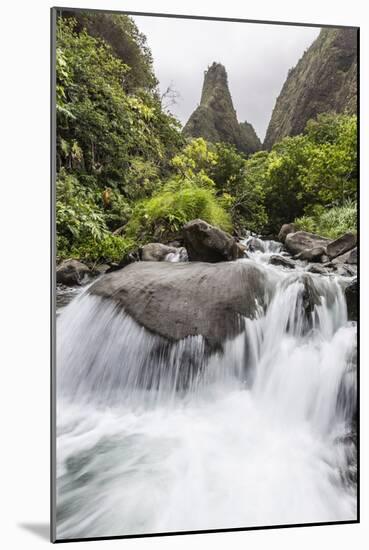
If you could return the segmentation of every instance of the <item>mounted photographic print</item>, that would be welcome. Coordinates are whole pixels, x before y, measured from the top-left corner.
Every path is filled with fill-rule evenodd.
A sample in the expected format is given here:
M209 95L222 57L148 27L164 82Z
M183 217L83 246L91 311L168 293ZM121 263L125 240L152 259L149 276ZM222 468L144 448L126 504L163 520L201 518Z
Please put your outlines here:
M358 168L357 118L358 28L167 15L52 8L52 496L52 541L63 541L358 522L357 406L358 238L357 228Z

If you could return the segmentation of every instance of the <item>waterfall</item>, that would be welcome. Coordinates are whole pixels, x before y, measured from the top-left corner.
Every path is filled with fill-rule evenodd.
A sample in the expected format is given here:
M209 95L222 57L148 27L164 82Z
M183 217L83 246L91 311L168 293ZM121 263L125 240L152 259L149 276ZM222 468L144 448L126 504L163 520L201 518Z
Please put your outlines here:
M346 305L340 281L333 277L323 277L300 270L293 272L264 265L273 290L266 308L260 307L254 319L246 319L244 331L215 350L200 336L192 336L177 342L169 342L140 326L111 301L86 292L73 300L62 312L58 320L57 348L57 488L57 533L59 538L101 536L347 520L356 519L355 446L356 376L355 371L356 325L347 321ZM263 263L266 256L276 252L276 245L267 243L262 251L255 251L247 261Z

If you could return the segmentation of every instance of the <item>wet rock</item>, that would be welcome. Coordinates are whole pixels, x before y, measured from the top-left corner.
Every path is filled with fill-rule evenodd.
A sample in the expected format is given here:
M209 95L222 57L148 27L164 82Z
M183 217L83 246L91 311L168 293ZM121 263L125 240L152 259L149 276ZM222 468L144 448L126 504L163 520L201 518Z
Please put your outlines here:
M226 339L240 333L244 328L244 317L253 318L257 309L257 300L260 305L264 305L268 295L268 287L265 270L254 264L246 262L223 262L214 264L198 262L177 263L163 262L137 262L128 266L123 270L101 277L90 289L91 293L114 300L136 321L149 330L170 340L178 340L189 336L202 335L212 345L217 345Z
M347 277L351 277L357 274L357 267L356 265L352 265L345 263L339 262L335 262L334 260L331 262L325 263L324 266L327 269L331 272L333 272L340 276Z
M92 273L88 266L78 261L73 259L64 260L57 266L56 271L56 281L67 286L81 285L85 278L92 274Z
M346 301L347 305L348 317L349 320L357 321L358 317L358 288L357 279L355 279L346 287L345 292Z
M257 251L264 252L265 252L265 246L262 240L254 237L252 237L247 241L246 246L248 251L253 252Z
M349 253L349 255L347 261L348 264L352 264L357 265L357 247L354 247Z
M312 273L320 274L323 275L328 273L328 270L324 267L321 265L317 264L313 264L309 266L306 271Z
M297 228L295 224L291 223L287 224L283 224L281 228L278 235L278 240L282 242L283 243L285 243L286 238L288 234L297 232Z
M105 272L107 273L111 273L115 271L120 270L124 268L132 263L139 261L139 251L135 251L124 255L121 261L117 263L111 263L109 269Z
M354 265L357 264L357 247L356 247L351 250L341 255L336 257L332 260L332 264L334 265L341 264L350 264Z
M106 273L110 268L111 266L108 264L100 264L96 266L94 270L94 274L98 275Z
M335 442L340 448L345 447L345 464L341 470L340 468L340 474L343 484L352 490L352 488L356 486L357 482L357 438L356 421L352 422L351 430L342 436L336 438ZM356 390L346 397L353 399L356 403ZM354 413L354 417L356 417L356 410ZM351 406L349 402L347 406Z
M291 269L295 269L295 264L291 259L284 257L280 255L274 255L270 256L269 261L270 264L285 267Z
M183 235L185 247L187 249L188 255L190 261L201 261L214 263L218 262L234 260L244 257L247 257L246 252L246 247L235 240L232 236L218 228L215 227L200 219L196 219L185 225L183 229Z
M354 233L346 233L337 239L333 241L327 245L327 255L331 260L339 256L340 256L356 247L357 241L357 235Z
M306 249L302 251L293 258L303 260L310 262L323 262L326 257L326 248L321 246L318 246L311 249Z
M331 240L321 236L303 231L297 231L297 232L288 234L285 240L285 246L288 251L293 255L295 255L305 251L320 247L325 249Z
M352 266L348 264L343 264L338 266L337 266L335 270L338 275L345 277L351 277L357 274L357 271L356 266Z
M303 295L302 293L303 299L303 306L306 314L309 318L312 314L316 305L321 305L321 297L317 289L312 280L311 276L305 274L301 277L301 281L304 285Z
M322 304L322 296L321 289L316 278L307 273L296 272L282 282L282 288L299 282L298 299L296 306L294 318L290 318L287 328L288 331L293 330L297 327L301 334L307 334L313 325L314 313L315 307ZM330 295L329 293L325 293L325 297L327 301L328 306L332 305L335 297L334 292Z

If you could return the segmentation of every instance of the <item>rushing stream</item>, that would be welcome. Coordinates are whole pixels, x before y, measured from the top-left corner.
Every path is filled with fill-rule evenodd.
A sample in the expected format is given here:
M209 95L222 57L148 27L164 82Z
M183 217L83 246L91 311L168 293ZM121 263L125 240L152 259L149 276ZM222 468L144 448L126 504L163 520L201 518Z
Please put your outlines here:
M355 452L353 419L356 406L356 324L348 321L341 281L338 277L304 273L304 264L291 270L267 264L268 258L279 249L278 243L266 242L244 262L255 262L267 273L273 292L266 312L261 307L256 319L246 321L246 331L225 343L224 350L208 355L202 337L190 337L168 348L160 337L149 333L107 300L85 293L78 295L61 312L58 318L57 351L57 537L61 539L189 530L197 530L347 520L356 519ZM301 275L310 278L311 286L321 299L307 323L304 308Z

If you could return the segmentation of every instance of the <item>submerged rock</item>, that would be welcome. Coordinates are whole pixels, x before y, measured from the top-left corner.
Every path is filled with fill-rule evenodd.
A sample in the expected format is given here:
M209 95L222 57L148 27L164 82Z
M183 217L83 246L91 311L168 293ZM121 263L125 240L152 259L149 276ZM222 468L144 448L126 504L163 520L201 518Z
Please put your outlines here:
M357 241L357 235L354 233L346 233L337 239L333 241L327 245L327 255L331 260L351 250L356 247Z
M295 264L291 259L284 257L280 255L274 255L270 256L269 261L270 264L285 267L291 269L295 269Z
M244 329L244 317L253 318L259 305L265 305L268 294L268 287L265 271L259 266L246 262L224 262L215 264L198 262L192 263L148 262L138 262L128 266L122 271L118 271L102 277L89 289L92 294L112 299L137 322L152 332L171 340L178 340L188 336L201 335L212 345L217 345L228 337L233 337Z
M321 290L312 276L306 272L304 273L299 273L284 280L281 287L287 287L295 282L301 283L301 288L299 294L304 315L304 327L303 331L309 330L311 326L312 315L316 306L321 305L322 301L322 297ZM325 292L325 298L329 306L332 305L334 298L334 292L332 294ZM296 314L298 317L299 311L297 307Z
M262 240L255 237L253 237L248 240L246 244L247 248L248 251L253 252L257 251L264 252L265 252L265 246Z
M246 247L235 240L232 236L218 228L215 227L200 219L196 219L186 224L183 228L183 235L185 247L188 253L188 257L190 261L217 262L235 260L243 257L247 257L246 252Z
M355 279L345 288L345 295L347 304L348 318L350 320L357 321L358 317L358 286L357 279Z
M64 260L57 266L56 271L56 281L67 286L81 285L86 276L92 275L92 273L88 266L78 261L73 259Z

